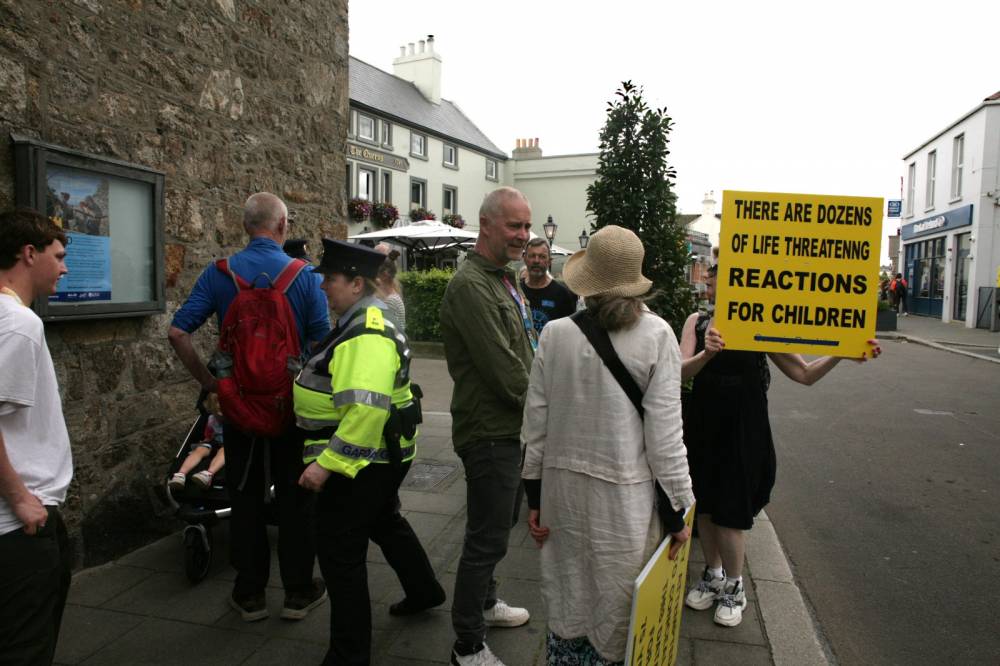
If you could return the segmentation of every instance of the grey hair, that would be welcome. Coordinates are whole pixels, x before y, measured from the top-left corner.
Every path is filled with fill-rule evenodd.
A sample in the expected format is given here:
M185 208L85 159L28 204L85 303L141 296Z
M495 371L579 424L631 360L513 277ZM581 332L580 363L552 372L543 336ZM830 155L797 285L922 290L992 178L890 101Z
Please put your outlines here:
M480 222L484 219L492 221L500 215L502 206L504 202L510 199L518 199L524 202L530 209L530 204L524 194L514 188L505 186L492 191L486 195L480 208L479 214Z
M266 192L259 192L250 196L246 201L244 207L244 227L248 234L259 231L276 231L279 220L283 217L287 217L287 207L276 195Z

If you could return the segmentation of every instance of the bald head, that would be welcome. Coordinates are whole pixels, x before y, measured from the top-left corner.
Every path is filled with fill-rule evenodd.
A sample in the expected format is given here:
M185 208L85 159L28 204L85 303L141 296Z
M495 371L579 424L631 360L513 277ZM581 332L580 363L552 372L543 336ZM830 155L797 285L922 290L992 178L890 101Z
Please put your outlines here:
M530 204L524 194L512 187L502 187L492 191L486 195L479 211L480 222L481 226L485 222L490 222L495 220L501 215L504 204L510 201L522 202L530 208Z
M276 196L267 192L260 192L250 196L246 201L244 207L244 227L247 233L252 236L263 235L278 235L284 233L287 229L287 206Z

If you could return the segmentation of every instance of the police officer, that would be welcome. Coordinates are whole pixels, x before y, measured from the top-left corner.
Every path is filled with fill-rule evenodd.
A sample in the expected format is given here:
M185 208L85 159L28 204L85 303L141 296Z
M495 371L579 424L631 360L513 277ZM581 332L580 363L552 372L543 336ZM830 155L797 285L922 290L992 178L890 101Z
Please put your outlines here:
M385 305L375 297L374 279L385 255L359 245L323 239L324 253L317 271L323 275L322 287L338 323L295 379L294 396L297 426L304 432L304 461L307 465L299 485L319 493L317 509L318 559L331 596L331 640L324 664L370 664L371 618L366 566L368 540L378 544L399 578L407 597L389 608L393 615L409 615L441 604L446 599L425 552L408 522L399 513L398 489L415 455L416 426L419 421L419 390L409 380L410 352L405 338L385 315Z

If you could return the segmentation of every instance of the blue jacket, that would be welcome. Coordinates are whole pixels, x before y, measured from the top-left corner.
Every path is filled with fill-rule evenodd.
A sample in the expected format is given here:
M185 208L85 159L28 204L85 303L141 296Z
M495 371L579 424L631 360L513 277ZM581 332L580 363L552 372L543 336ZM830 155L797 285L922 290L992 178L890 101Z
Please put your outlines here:
M231 278L219 271L213 263L204 270L196 282L187 300L174 316L172 325L188 333L196 331L213 313L217 315L220 327L229 306L236 295L237 289ZM303 351L308 350L308 343L322 340L330 330L330 325L325 294L320 289L314 273L304 270L293 283L286 294L295 317L300 337L300 345ZM268 238L253 238L243 250L230 257L230 266L239 276L250 282L263 272L274 279L291 259L284 252L278 243Z

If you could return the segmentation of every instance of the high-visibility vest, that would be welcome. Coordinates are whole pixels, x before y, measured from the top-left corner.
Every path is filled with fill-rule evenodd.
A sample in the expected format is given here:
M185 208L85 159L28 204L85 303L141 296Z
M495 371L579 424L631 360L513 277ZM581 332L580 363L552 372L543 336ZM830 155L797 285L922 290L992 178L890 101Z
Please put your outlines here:
M347 323L339 323L301 370L293 386L294 406L297 426L306 432L303 459L306 464L315 461L327 470L352 478L367 465L389 463L391 459L382 433L392 405L403 408L413 400L409 377L410 352L405 338L384 315L383 311L366 298ZM412 439L400 438L401 461L412 460L416 453L415 434Z

